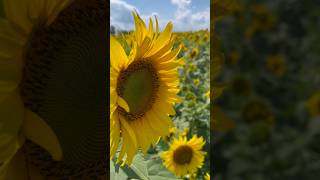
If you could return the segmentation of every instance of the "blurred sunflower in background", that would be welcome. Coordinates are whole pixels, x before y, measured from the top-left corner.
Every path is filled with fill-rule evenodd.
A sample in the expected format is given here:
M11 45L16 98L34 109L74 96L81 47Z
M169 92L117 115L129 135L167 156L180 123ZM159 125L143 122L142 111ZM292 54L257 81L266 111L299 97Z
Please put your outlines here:
M244 120L249 123L252 123L258 121L263 121L269 123L267 124L272 124L274 121L274 116L270 108L267 104L260 100L251 100L253 101L249 101L244 107L242 111L242 115Z
M287 64L285 59L284 56L279 54L280 55L272 55L267 57L266 68L267 70L275 76L279 78L280 78L286 73L287 69Z
M170 133L170 129L173 125L169 116L175 114L174 104L181 100L177 95L179 91L179 81L177 68L183 63L176 58L179 53L181 48L172 49L175 41L172 31L173 26L171 22L168 23L163 32L159 32L158 22L156 18L156 29L154 30L153 20L150 18L148 30L143 20L134 11L133 16L134 16L135 30L132 35L134 45L128 56L120 45L112 35L110 42L110 60L111 64L110 71L110 154L111 159L115 155L121 142L121 150L118 157L118 163L123 160L123 164L131 164L134 156L140 147L145 154L150 146L157 143L160 137L166 136Z
M210 47L211 60L210 61L210 101L213 101L223 93L225 86L223 82L216 82L222 68L225 58L225 56L223 52L221 43L219 38L215 32L215 26L216 22L227 15L231 14L234 11L239 8L239 3L235 0L212 0L211 3L211 9L213 9L213 13L211 13L210 18L213 23L211 25L211 41L212 43ZM211 130L216 129L224 129L228 127L227 129L234 127L234 124L231 119L227 117L224 113L217 108L211 104L210 108L211 120ZM220 116L214 116L214 111L219 111ZM215 127L221 125L224 127ZM224 119L218 119L220 118L226 118Z
M195 135L189 140L184 136L179 136L179 138L178 139L174 139L172 143L170 144L170 148L169 150L162 153L161 156L164 162L164 165L178 177L182 177L188 174L191 175L197 172L198 168L201 168L203 164L204 158L204 157L206 153L202 151L202 147L203 147L205 143L202 137L198 137Z
M252 22L248 25L246 30L245 31L245 37L250 40L257 32L265 32L269 31L273 28L276 23L276 19L272 12L266 6L262 4L255 4L251 6L250 10L252 14Z
M210 180L210 174L208 173L206 173L205 178L205 180Z
M105 167L107 159L105 153L107 149L107 133L105 115L101 110L106 103L102 100L106 98L103 86L104 77L105 39L105 27L101 25L105 18L104 9L107 5L102 1L76 0L2 0L5 17L0 19L0 137L0 179L45 179L49 177L56 178L72 178L105 177L106 172Z
M189 53L189 57L192 58L193 58L197 57L199 53L199 49L197 48L192 48L192 49Z
M308 99L306 105L310 115L311 116L313 117L320 116L320 92L317 92Z

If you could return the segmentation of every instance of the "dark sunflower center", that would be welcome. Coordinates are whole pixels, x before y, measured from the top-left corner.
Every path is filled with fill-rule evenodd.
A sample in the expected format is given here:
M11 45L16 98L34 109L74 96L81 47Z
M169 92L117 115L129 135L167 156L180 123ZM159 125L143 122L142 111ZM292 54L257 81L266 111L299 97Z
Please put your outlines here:
M158 77L157 73L154 67L149 61L136 61L129 65L127 69L120 72L118 79L117 93L121 97L128 103L130 110L129 114L122 108L118 111L122 114L130 120L134 120L143 116L145 112L151 109L153 102L154 104L156 94L159 86Z
M24 56L25 62L23 72L23 78L21 84L21 94L26 108L27 108L39 115L51 128L56 134L62 147L63 155L63 160L58 162L52 160L50 154L35 144L28 142L26 144L26 151L28 159L36 166L40 168L40 172L44 175L68 179L94 179L106 173L107 152L108 146L107 115L105 109L107 102L106 52L107 38L105 32L107 28L105 24L106 14L106 2L98 0L75 0L72 4L62 11L52 24L48 26L44 26L40 24L33 29L33 33L29 39Z
M181 165L188 164L191 162L193 154L193 150L188 146L184 145L185 146L181 146L177 148L174 152L173 157L174 162Z

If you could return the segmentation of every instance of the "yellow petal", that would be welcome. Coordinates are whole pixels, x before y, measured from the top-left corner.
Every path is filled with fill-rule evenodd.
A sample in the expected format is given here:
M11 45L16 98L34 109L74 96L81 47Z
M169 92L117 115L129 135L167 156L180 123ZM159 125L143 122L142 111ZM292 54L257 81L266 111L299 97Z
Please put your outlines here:
M0 105L9 95L10 97L10 94L16 90L18 85L20 85L16 82L12 81L1 81L0 79ZM0 106L1 108L1 104Z
M152 50L152 52L156 52L160 49L170 41L172 32L173 26L171 22L169 22L162 33L160 33L159 38L155 41L155 45Z
M18 43L22 45L26 42L26 37L22 34L17 31L16 30L10 23L7 19L4 19L0 18L0 35L4 36L9 37L15 41L16 42L20 42Z
M28 4L28 0L3 0L3 5L5 14L9 21L15 25L20 29L24 31L24 33L29 34L32 28L32 23L31 23L29 18L28 17L28 9L29 5Z
M24 116L24 106L19 94L18 90L14 90L14 91L10 93L7 97L2 100L0 104L0 115L1 119L0 124L0 133L2 134L6 134L14 136L18 136L18 134L22 125L22 123Z
M124 50L118 41L111 35L110 36L110 59L112 68L116 69L115 70L119 71L119 69L123 67L123 66L128 64L128 58Z
M65 8L70 4L72 3L72 0L42 0L38 0L40 5L41 4L44 3L40 1L44 1L45 7L45 12L47 12L47 25L49 25L54 21L61 11ZM34 0L30 0L32 1Z
M11 159L20 147L19 141L17 136L13 136L8 134L1 134L0 137L0 163L1 163L5 162Z
M35 168L34 166L27 162L24 154L23 151L18 151L18 152L11 161L8 166L6 178L2 180L44 180L45 180L43 176L40 173L39 169ZM0 178L0 179L1 180L3 179Z
M8 35L4 35L0 34L0 58L2 59L4 57L17 57L21 58L20 54L22 53L22 43L17 40L13 38Z
M130 112L129 106L125 100L119 96L118 97L117 102L120 107L121 107L125 110L127 111L125 112Z
M153 33L154 33L153 24L152 18L150 18L149 25L148 36L151 37L152 37Z
M26 110L25 116L25 120L23 124L23 131L26 137L35 143L47 150L51 155L53 159L57 161L62 160L63 156L62 148L56 135L51 128L47 125L45 121L43 120L37 115L29 110Z
M111 118L110 121L110 158L112 158L116 152L117 149L119 144L120 138L120 120L117 112L115 112Z
M120 116L121 128L122 130L126 130L127 131L132 143L133 143L133 147L131 148L136 148L138 146L137 143L136 137L134 132L130 126L129 124L124 117Z
M21 79L22 75L22 59L8 58L1 58L0 56L0 98L1 100L1 95L5 94L11 91L17 87Z

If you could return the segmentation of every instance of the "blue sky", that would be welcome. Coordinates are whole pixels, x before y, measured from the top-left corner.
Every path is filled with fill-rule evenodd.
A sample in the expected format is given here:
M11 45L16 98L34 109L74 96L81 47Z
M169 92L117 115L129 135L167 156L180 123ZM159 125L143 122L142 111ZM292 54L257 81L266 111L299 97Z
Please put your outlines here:
M157 15L161 29L170 21L173 21L175 31L195 31L201 29L209 29L210 21L210 0L110 0L110 14L111 14L110 18L111 24L120 29L128 30L133 29L133 21L131 13L133 9L137 10L142 18L146 20L151 16Z

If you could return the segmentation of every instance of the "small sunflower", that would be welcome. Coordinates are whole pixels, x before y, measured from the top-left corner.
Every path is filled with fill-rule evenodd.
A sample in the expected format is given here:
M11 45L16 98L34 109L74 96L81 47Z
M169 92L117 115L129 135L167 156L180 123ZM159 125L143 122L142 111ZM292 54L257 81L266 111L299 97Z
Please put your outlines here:
M110 71L110 142L110 158L114 156L118 148L120 141L122 141L121 151L118 157L118 162L124 159L123 163L131 164L133 158L137 150L141 148L143 152L147 152L150 145L157 143L160 137L167 136L172 125L172 122L169 116L175 114L174 104L181 100L177 95L179 88L179 81L177 68L181 65L182 60L175 60L180 51L180 48L172 49L176 39L172 35L172 22L168 23L163 32L159 33L158 22L156 18L156 30L154 31L153 21L151 17L148 30L143 21L137 13L133 13L135 25L135 30L132 35L134 45L130 52L129 56L127 56L120 44L111 35L110 44L110 60L111 64Z
M205 94L204 96L210 100L210 90L208 90Z
M204 178L206 180L210 180L210 174L208 173L207 172Z
M241 57L240 53L237 51L232 51L229 55L229 62L232 64L237 64L239 60Z
M204 42L208 42L209 41L209 37L210 35L208 31L203 37L202 41Z
M287 64L285 58L284 59L283 55L277 54L279 55L272 55L267 57L266 68L268 71L274 75L279 78L283 76L285 73L287 69Z
M310 97L307 101L307 108L309 112L310 116L314 117L319 116L320 116L320 92L318 92L316 93Z
M194 58L198 56L199 54L199 49L197 48L192 48L192 49L189 53L189 57L192 58Z
M197 78L198 79L194 79L193 82L194 85L197 86L200 84L200 80Z
M244 107L242 111L242 116L244 120L250 124L259 121L263 121L268 123L271 124L274 122L274 117L272 112L269 106L264 102L260 100L251 100L253 101L249 101Z
M205 143L202 137L198 138L195 134L188 142L186 137L184 137L180 136L178 139L174 139L171 145L169 150L162 153L161 157L164 161L164 165L178 177L182 177L188 174L192 174L196 172L197 172L198 168L201 168L203 164L205 154L206 153L201 150Z
M3 0L3 7L6 17L0 19L0 125L0 178L16 180L20 177L34 180L36 175L40 179L45 179L49 177L64 179L75 177L79 179L85 179L89 177L100 177L106 174L107 153L107 121L103 118L106 112L102 111L106 103L103 99L107 96L104 85L105 79L105 27L101 25L105 20L105 2L96 0Z
M169 142L173 136L177 133L178 129L174 126L172 127L170 127L169 132L169 134L167 136L163 137L163 140L167 142Z

